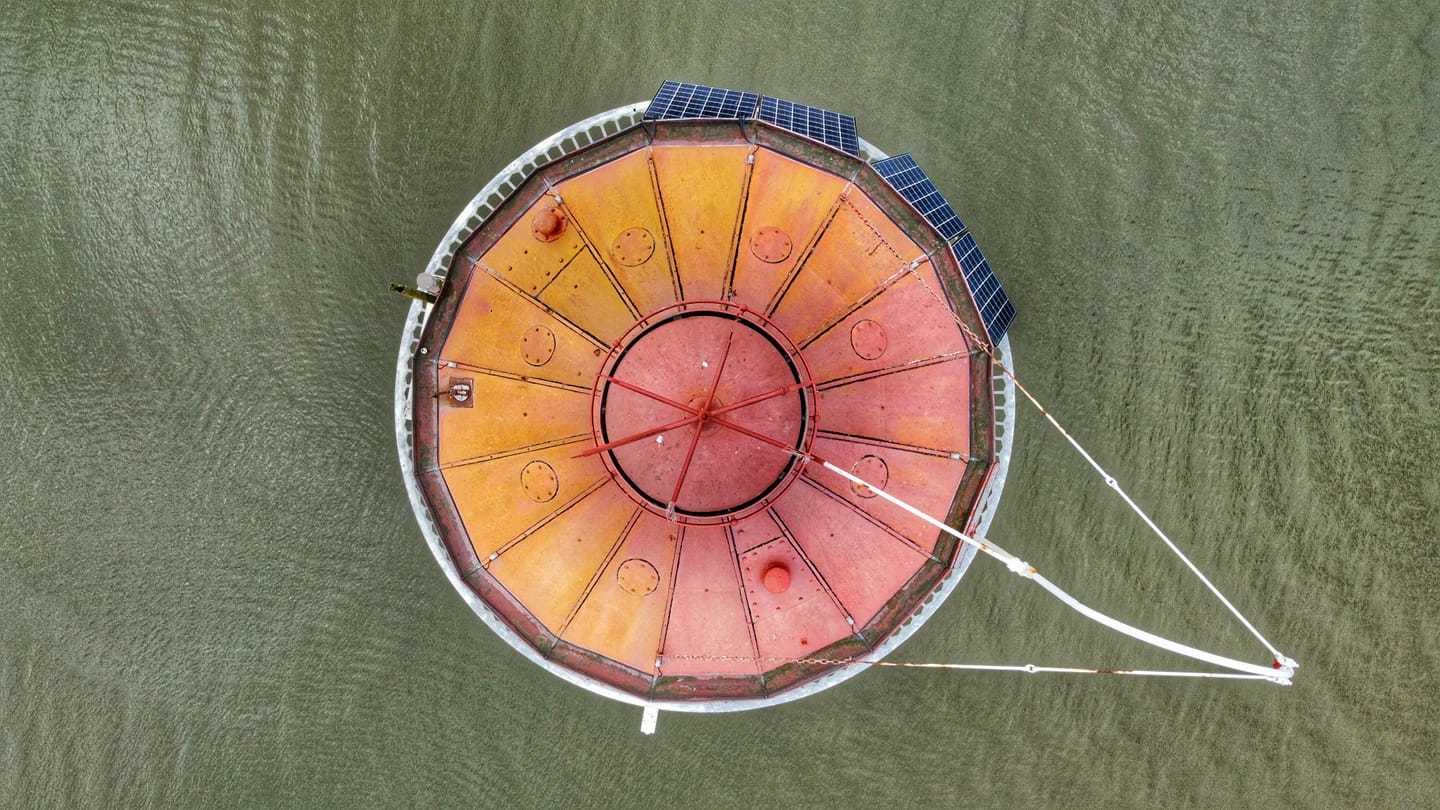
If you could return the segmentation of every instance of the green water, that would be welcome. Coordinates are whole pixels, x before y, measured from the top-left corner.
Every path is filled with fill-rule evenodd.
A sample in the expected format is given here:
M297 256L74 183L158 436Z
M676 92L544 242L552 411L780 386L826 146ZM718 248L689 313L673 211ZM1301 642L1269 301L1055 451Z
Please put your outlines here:
M1433 807L1440 790L1440 404L1440 36L1434 2L1102 8L1093 2L905 5L804 3L739 11L731 3L269 6L152 2L94 6L20 2L0 9L0 806L1058 806ZM394 353L406 303L385 286L412 278L461 207L497 169L538 139L579 118L649 96L664 77L754 89L857 113L862 135L889 151L913 150L968 220L1022 311L1014 332L1019 373L1274 641L1303 664L1295 686L878 670L796 705L727 717L663 715L655 738L639 735L639 711L565 685L514 654L463 606L425 548L402 489L389 420ZM1021 410L1018 448L993 537L1099 608L1184 641L1260 662L1266 657L1030 410ZM939 615L895 654L897 659L1168 667L1185 663L1106 634L982 559Z

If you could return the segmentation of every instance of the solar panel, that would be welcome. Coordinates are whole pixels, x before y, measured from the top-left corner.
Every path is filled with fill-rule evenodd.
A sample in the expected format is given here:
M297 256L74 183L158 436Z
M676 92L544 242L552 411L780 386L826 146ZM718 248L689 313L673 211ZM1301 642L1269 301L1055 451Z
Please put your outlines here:
M858 136L854 117L769 96L761 96L756 118L799 135L824 143L853 155L858 155Z
M1016 310L990 266L988 261L971 235L967 233L951 247L962 269L965 280L992 343L997 343L1004 336L1016 315Z
M854 117L773 97L747 92L667 80L661 85L642 118L648 121L703 118L714 119L757 119L858 156L858 136ZM965 225L931 180L908 153L876 161L873 166L888 183L928 221L950 243L964 272L965 279L992 342L1000 341L1017 313Z
M948 202L909 154L903 154L877 161L872 165L888 183L919 211L941 234L948 241L952 241L965 231L965 226Z
M754 93L667 80L663 82L641 120L666 120L700 118L733 119L753 119L759 96Z
M1017 313L972 235L966 233L964 224L925 173L908 153L876 161L872 165L882 177L952 244L952 249L962 269L966 283L992 343L1002 339Z

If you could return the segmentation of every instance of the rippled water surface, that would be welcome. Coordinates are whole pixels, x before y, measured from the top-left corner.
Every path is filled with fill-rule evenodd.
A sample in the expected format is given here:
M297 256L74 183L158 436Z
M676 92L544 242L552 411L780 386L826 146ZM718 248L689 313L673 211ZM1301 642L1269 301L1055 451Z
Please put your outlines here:
M19 2L0 9L0 806L490 805L495 806L1032 805L1419 806L1440 793L1440 554L1440 84L1434 3L1301 3L1219 10L1065 3L798 4L740 10L728 3L455 6ZM1022 310L1014 332L1019 372L1301 668L1296 686L879 670L796 705L728 717L663 716L657 737L639 735L639 711L567 686L511 652L456 597L423 544L400 483L389 419L394 351L405 304L385 284L413 277L462 205L512 156L574 119L649 96L664 77L754 89L857 113L862 135L891 151L912 150L964 214ZM1031 411L1022 411L1017 453L994 537L1100 608L1182 640L1259 661L1265 657ZM942 612L896 654L898 659L1170 667L1177 662L1092 626L981 560Z

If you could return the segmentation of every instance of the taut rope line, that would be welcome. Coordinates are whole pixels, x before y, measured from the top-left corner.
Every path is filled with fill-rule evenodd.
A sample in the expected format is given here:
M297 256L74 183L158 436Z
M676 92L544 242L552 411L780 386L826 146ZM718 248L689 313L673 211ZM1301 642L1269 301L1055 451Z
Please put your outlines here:
M796 658L776 656L692 655L665 656L666 661L694 660L711 661L797 663L830 666L843 666L858 665L893 668L1020 672L1030 674L1045 673L1177 677L1274 681L1273 675L1227 672L1223 673L1191 671L1062 667L1042 666L1030 664L1019 665L969 664L934 662L904 662L874 659L852 658L831 659L814 657Z
M1128 636L1168 651L1238 672L1246 673L1282 685L1290 685L1294 667L1283 665L1279 668L1261 666L1207 652L1157 635L1135 627L1085 605L1039 573L1033 566L992 543L974 538L925 513L917 508L824 459L812 455L808 457L855 485L865 487L887 501L938 529L1004 563L1011 572L1034 581L1066 605L1092 620Z
M1298 662L1281 653L1223 594L1119 484L1052 415L997 356L988 342L980 339L954 312L949 305L928 283L918 270L923 258L910 262L909 270L924 289L944 307L971 342L990 358L992 365L1002 373L1067 441L1121 498L1210 591L1273 656L1274 670L1291 675L1299 666ZM1076 601L1052 583L1037 574L1035 578L1044 587L1065 602L1091 618L1092 610ZM925 520L956 536L961 536L944 524L902 503L877 489L869 488ZM851 478L850 474L826 464L844 477ZM1153 635L1126 625L1129 629L1147 636ZM1122 630L1128 635L1147 640L1140 635Z

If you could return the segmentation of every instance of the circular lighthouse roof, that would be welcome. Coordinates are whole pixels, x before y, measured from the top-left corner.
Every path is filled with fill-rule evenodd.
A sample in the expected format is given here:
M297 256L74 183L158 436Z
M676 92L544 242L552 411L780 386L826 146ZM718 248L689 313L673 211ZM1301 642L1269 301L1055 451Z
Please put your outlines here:
M634 702L742 707L795 696L856 659L884 653L945 579L968 559L948 536L814 463L821 457L954 526L973 527L995 465L990 359L976 348L985 331L947 242L862 159L757 121L690 120L633 125L539 168L458 245L434 306L421 309L405 390L413 421L405 429L423 523L435 530L442 564L488 622L531 657L573 680Z

